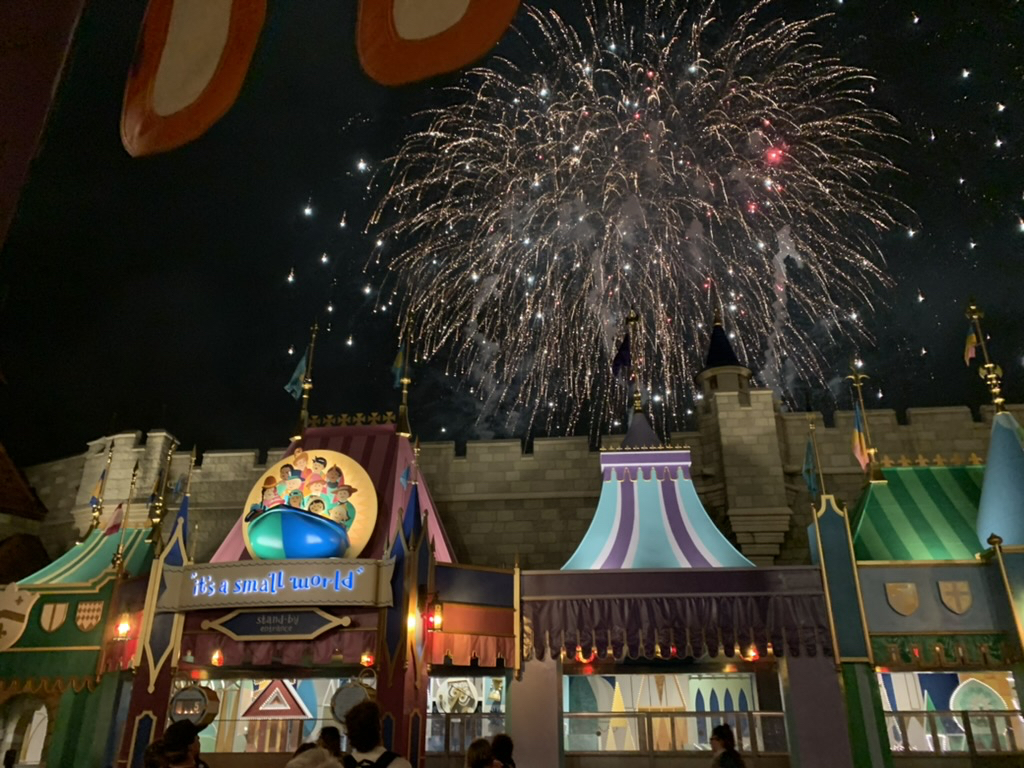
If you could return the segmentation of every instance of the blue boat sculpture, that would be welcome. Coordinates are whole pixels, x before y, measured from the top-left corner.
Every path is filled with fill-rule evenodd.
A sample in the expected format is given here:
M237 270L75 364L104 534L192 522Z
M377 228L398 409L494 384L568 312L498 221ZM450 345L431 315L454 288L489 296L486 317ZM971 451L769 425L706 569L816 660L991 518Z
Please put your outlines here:
M264 511L262 507L254 507L246 517L248 525L247 536L252 554L259 559L318 559L344 556L349 547L348 533L342 525L328 518L296 507L276 506Z

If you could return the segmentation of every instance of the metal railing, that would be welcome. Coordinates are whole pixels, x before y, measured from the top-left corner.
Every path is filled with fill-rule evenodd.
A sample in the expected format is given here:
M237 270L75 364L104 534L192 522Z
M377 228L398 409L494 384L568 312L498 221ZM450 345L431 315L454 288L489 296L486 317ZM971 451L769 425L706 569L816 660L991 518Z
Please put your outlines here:
M926 754L977 755L1004 753L1019 754L1024 752L1024 714L1020 711L903 711L886 713L885 718L891 748L894 754Z
M476 739L481 738L491 739L496 734L505 732L505 715L500 713L442 714L427 714L426 729L426 753L430 755L459 756L464 755L469 744Z
M746 755L786 755L788 751L784 714L780 712L720 712L659 711L653 712L595 713L564 713L563 718L563 740L566 753L630 753L643 755L667 753L710 752L709 738L713 728L720 723L729 723L735 735L738 749Z

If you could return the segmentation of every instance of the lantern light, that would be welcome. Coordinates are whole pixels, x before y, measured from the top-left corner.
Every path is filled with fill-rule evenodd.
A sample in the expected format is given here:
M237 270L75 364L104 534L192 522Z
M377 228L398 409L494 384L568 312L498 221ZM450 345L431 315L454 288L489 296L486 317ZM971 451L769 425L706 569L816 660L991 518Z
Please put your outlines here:
M127 640L132 628L130 620L129 614L123 613L120 617L115 629L117 640Z
M360 660L360 664L365 667L372 667L375 662L375 658L372 652L367 651L361 654Z
M216 667L221 667L224 663L224 657L222 652L219 648L212 653L211 659L211 664Z

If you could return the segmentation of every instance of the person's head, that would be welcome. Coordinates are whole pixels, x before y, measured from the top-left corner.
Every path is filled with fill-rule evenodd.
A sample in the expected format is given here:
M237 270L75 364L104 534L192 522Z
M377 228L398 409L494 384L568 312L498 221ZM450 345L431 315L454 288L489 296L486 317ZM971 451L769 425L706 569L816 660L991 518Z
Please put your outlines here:
M321 730L317 740L317 744L336 757L342 755L341 744L341 735L339 729L333 726L324 726Z
M716 753L735 750L735 740L733 732L731 728L728 724L723 723L714 727L710 738L712 749Z
M378 705L371 701L364 701L351 708L345 716L344 724L349 741L353 749L360 752L368 752L381 744L381 732L380 711Z
M199 733L200 729L193 723L187 720L182 720L173 723L165 730L163 740L169 760L169 754L183 750L187 751L194 757L199 755L200 751Z
M326 505L322 499L317 498L309 501L307 507L307 511L318 514L323 514L326 509Z
M165 746L163 740L158 740L151 743L145 750L143 756L143 768L167 768L168 765L165 754ZM5 768L9 768L5 754ZM14 763L12 758L11 767Z
M288 496L288 502L289 506L301 508L304 500L303 494L301 490L292 490Z
M474 740L469 746L466 753L466 768L490 768L493 761L493 755L491 745L485 738Z
M325 457L319 456L313 457L313 468L317 471L322 474L326 471L327 465L327 461Z
M338 466L334 465L326 471L326 479L330 482L337 484L341 482L343 477L342 471Z
M508 763L512 760L513 746L513 741L509 735L504 733L500 733L492 737L491 746L494 759L501 761L503 763Z

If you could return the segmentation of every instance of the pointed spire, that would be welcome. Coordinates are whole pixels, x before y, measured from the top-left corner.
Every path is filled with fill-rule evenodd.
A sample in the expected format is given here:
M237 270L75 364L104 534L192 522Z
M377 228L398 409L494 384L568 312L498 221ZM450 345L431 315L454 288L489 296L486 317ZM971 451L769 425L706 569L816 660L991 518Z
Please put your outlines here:
M718 367L732 366L745 367L737 357L722 323L721 310L717 306L714 312L712 332L709 341L708 350L705 362L705 370Z

